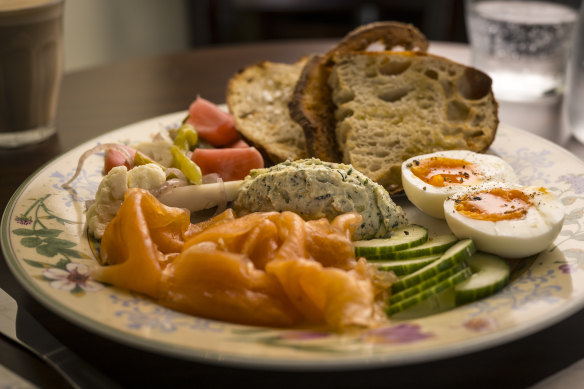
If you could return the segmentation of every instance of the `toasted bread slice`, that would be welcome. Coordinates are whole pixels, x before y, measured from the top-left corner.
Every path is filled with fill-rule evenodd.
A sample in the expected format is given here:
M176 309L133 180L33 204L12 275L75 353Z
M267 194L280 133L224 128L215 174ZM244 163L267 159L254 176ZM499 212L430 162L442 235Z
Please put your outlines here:
M400 168L403 161L413 156L447 149L464 149L480 152L486 151L494 139L498 124L498 106L491 89L492 80L479 70L456 63L444 58L424 53L403 51L399 52L340 52L333 54L329 84L335 109L335 138L342 154L342 162L352 164L355 168L386 188L392 194L402 190Z
M305 133L307 149L309 155L325 161L340 162L342 158L334 135L336 122L333 115L334 107L331 98L331 91L328 85L328 79L330 74L331 58L335 53L349 52L365 50L372 45L379 44L386 49L394 49L400 47L407 50L427 50L428 42L422 33L412 25L395 22L375 22L360 27L351 32L327 53L313 56L305 65L297 83L289 106L292 118L301 125Z
M301 126L290 118L288 106L296 83L307 59L303 59L293 64L277 63L265 61L249 66L239 72L229 81L226 100L230 112L234 115L235 127L245 139L262 152L273 163L278 163L289 159L294 160L307 157L305 136Z

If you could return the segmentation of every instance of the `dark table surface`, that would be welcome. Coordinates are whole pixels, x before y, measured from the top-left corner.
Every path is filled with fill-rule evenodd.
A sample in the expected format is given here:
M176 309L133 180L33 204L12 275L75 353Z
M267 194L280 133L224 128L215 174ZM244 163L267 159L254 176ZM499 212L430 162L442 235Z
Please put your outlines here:
M49 311L27 294L10 272L4 258L0 261L0 285L65 345L123 387L250 387L371 388L381 387L408 388L524 388L570 365L584 356L584 310L542 331L497 347L453 358L418 364L369 370L314 372L263 371L201 364L150 353L105 339L75 325ZM63 81L57 120L58 134L43 143L16 150L0 150L0 209L4 209L13 193L26 178L47 161L91 138L122 126L163 114L185 110L198 94L214 102L224 102L227 80L241 67L265 59L273 61L292 62L304 54L323 51L331 45L330 41L297 41L264 43L207 48L116 63L66 74ZM558 143L580 157L584 157L584 147L561 131L559 102L537 106L526 104L501 104L500 116L503 122L530 129ZM66 387L65 383L41 362L22 349L0 338L0 363L40 387ZM466 46L437 45L438 51L454 49L455 53L465 54Z

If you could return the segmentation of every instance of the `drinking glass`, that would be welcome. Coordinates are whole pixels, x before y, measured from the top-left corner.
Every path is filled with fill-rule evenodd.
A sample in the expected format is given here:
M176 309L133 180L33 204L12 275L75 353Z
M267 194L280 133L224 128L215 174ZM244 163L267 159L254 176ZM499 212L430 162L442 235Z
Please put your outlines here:
M573 55L568 67L568 76L567 89L563 106L563 111L564 125L567 126L576 139L584 144L584 3L582 3L580 10L580 14L576 36L573 48Z
M63 64L63 47L62 24L64 0L1 0L0 5L0 147L5 148L18 147L42 141L55 133L55 117Z
M510 0L466 0L465 6L467 29L471 45L471 57L473 66L489 74L493 80L493 90L496 98L509 101L535 101L545 99L558 99L563 93L565 87L566 69L571 50L578 17L577 7L580 1Z

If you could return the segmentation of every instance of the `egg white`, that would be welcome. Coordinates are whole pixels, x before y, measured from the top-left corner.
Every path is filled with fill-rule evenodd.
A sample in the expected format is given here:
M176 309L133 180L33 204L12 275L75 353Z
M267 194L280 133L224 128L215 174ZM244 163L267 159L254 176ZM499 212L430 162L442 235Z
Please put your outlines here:
M444 211L446 222L453 233L459 238L472 238L477 249L504 257L511 258L520 258L539 253L549 247L558 235L562 227L565 215L565 210L561 202L549 191L541 191L539 187L530 187L507 183L485 183L458 192L449 197L444 203ZM522 219L493 221L477 220L463 215L455 210L455 201L469 194L474 195L498 187L509 189L518 189L531 196L532 206L528 208L526 215Z
M447 150L413 157L403 162L401 167L402 179L402 184L405 193L410 202L427 215L437 218L444 219L444 211L443 204L449 195L467 187L466 186L453 184L439 187L428 184L418 177L411 171L411 167L418 161L429 158L438 157L463 160L474 165L479 169L481 177L481 182L508 182L517 183L519 181L512 167L505 161L495 155L485 154L481 154L465 150Z

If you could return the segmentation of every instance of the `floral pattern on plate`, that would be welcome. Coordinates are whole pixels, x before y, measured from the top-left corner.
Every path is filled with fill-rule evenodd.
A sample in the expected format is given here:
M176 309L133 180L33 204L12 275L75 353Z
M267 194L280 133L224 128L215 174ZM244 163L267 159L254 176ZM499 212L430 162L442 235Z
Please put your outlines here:
M2 219L2 246L11 270L27 290L56 313L92 331L115 340L160 353L188 359L240 366L275 366L292 369L307 369L386 366L424 361L476 351L527 335L566 317L584 305L584 229L584 162L556 145L524 131L502 125L491 150L513 166L524 184L544 185L560 197L567 210L564 227L555 244L518 271L520 275L501 292L489 298L432 316L398 320L383 328L345 334L335 334L316 330L278 329L243 326L190 316L159 306L147 298L90 280L90 268L96 265L95 254L100 244L88 237L84 219L85 202L92 199L101 178L103 153L88 158L79 176L72 185L72 191L61 187L74 173L74 168L83 152L100 143L147 139L149 135L179 123L186 113L180 112L134 124L104 135L80 146L51 162L24 182L10 201ZM447 231L446 223L426 217L406 202L404 207L411 222L426 225L434 234Z

